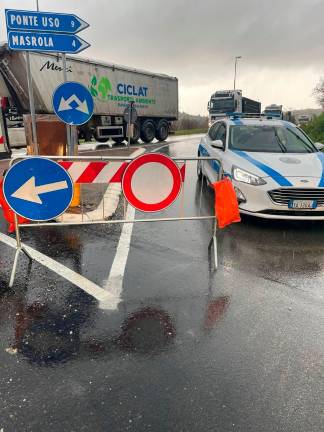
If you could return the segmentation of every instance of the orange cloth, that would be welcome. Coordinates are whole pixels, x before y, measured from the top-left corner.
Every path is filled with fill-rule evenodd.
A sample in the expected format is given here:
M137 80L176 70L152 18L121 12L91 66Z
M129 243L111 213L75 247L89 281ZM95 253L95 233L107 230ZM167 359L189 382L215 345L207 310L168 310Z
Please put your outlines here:
M227 178L219 181L214 184L213 185L215 193L215 212L218 223L218 228L223 228L232 223L241 221L237 199L235 191L231 181Z
M3 179L0 179L0 205L2 208L4 217L7 221L9 223L8 232L12 234L15 230L14 213L9 206L6 201L4 197L3 190ZM29 220L24 218L20 216L18 216L18 220L19 224L28 223L29 223Z

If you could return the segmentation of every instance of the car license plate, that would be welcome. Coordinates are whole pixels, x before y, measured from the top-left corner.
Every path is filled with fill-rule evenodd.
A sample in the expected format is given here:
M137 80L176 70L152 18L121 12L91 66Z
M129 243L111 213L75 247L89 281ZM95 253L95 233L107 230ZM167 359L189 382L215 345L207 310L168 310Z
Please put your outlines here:
M316 209L317 207L317 201L313 200L290 200L288 204L288 208L293 209Z

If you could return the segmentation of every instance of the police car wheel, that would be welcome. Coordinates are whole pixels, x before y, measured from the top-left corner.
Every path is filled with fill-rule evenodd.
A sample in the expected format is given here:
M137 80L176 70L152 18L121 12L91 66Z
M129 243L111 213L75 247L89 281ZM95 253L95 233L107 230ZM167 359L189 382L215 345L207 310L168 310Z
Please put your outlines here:
M202 165L201 161L199 159L197 162L197 173L198 179L202 179L203 178ZM198 157L200 156L199 154Z

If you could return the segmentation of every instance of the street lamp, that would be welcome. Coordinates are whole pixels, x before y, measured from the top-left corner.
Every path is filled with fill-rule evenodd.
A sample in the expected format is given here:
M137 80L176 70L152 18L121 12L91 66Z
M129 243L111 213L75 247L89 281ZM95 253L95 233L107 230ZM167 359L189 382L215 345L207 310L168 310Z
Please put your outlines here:
M235 59L235 65L234 80L234 91L236 88L236 83L237 67L237 61L243 57L241 56L236 56Z

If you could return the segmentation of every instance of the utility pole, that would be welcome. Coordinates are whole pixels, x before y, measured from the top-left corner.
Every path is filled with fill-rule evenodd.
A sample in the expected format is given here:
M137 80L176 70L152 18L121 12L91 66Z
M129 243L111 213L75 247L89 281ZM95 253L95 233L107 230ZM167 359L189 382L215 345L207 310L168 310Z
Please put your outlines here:
M234 91L236 88L236 83L237 67L237 61L243 57L241 56L236 56L235 59L235 64L234 79Z

